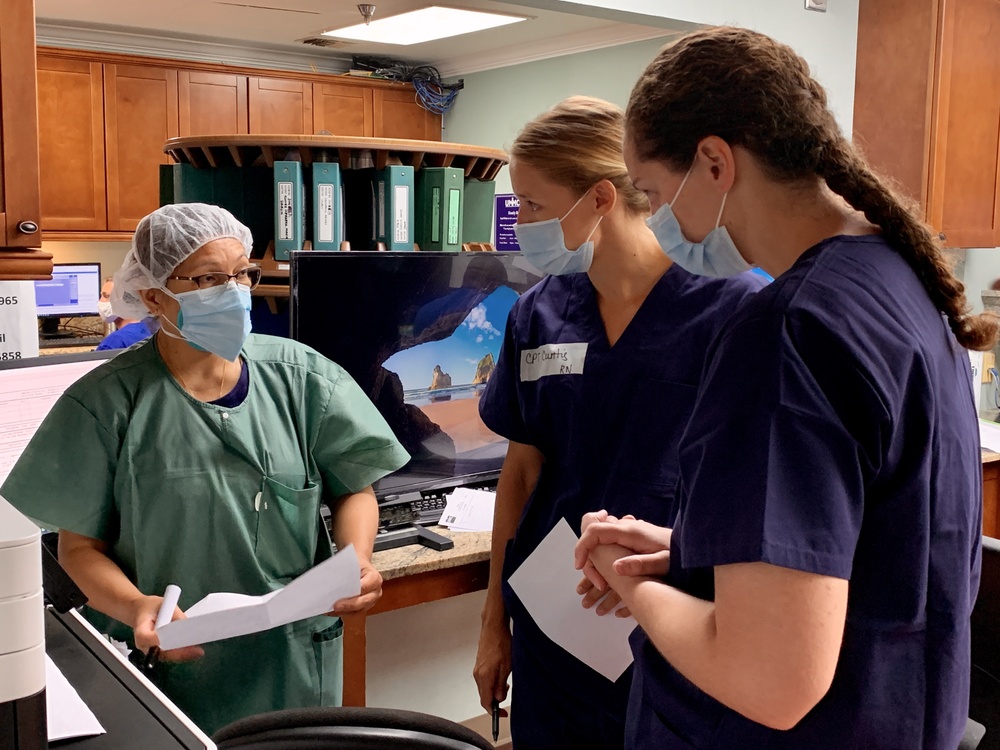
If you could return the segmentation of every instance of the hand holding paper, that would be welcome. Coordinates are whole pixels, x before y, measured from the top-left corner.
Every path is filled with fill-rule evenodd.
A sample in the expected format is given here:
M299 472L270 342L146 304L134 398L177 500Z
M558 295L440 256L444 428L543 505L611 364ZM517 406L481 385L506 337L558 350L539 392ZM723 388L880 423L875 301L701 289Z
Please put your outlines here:
M259 596L222 592L210 594L185 611L186 619L177 620L157 629L161 649L174 649L258 632L329 612L336 601L356 596L361 592L360 565L353 546L348 546L329 559L306 572L281 589Z

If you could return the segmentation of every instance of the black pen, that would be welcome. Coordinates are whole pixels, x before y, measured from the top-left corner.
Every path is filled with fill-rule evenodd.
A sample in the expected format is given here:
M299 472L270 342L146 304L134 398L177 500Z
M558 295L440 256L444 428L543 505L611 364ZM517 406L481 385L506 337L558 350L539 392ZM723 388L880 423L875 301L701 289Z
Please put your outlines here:
M499 701L495 699L492 702L492 734L493 742L496 743L499 735L500 713Z
M153 646L148 651L142 665L142 670L147 674L152 674L154 671L158 662L159 656L159 647Z
M171 584L167 586L157 614L154 626L154 630L161 628L171 622L174 610L178 602L181 591L176 585ZM148 651L142 665L145 674L152 674L158 662L160 650L157 646L153 646Z

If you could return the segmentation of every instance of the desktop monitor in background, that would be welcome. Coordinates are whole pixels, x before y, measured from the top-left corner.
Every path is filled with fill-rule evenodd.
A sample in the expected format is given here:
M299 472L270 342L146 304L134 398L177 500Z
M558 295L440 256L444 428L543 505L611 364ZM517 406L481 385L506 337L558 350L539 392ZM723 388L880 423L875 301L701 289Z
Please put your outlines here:
M77 354L46 356L15 360L0 361L0 486L4 482L26 446L49 411L65 390L83 376L120 352L113 350Z
M101 268L100 263L85 263L81 264L53 264L52 279L35 281L35 290L37 315L42 319L42 335L56 335L60 318L99 315L98 304L102 285Z
M506 453L506 440L488 430L479 417L478 402L497 360L509 311L518 297L542 278L518 253L377 252L294 252L291 262L291 338L307 344L345 368L375 404L412 457L410 463L375 485L380 497L390 492L446 486L452 478L468 484L497 477Z

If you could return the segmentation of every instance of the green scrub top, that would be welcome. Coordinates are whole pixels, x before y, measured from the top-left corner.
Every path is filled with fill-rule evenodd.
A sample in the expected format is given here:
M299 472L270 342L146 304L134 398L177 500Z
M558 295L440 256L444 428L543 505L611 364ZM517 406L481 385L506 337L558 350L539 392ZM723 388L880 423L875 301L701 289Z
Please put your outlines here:
M321 520L320 503L365 487L403 465L409 458L373 404L344 370L304 345L281 338L251 335L241 352L249 370L249 393L242 404L230 409L192 399L169 374L152 340L126 351L73 384L52 408L0 490L9 502L46 528L63 529L110 543L110 556L145 595L161 595L168 583L180 586L182 610L216 590L261 595L278 588L332 554ZM179 707L209 733L240 717L282 708L339 705L342 692L342 623L323 615L254 635L205 644L205 657L188 664L162 664L154 680ZM100 630L131 644L131 628L89 609L88 617Z

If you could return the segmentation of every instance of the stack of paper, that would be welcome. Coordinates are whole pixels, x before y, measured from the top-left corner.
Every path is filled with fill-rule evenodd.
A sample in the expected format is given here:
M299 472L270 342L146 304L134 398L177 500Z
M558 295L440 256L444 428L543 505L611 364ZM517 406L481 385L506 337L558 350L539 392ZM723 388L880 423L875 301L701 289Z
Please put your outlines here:
M162 649L175 649L258 632L329 612L336 601L360 595L360 568L356 552L351 544L331 558L307 571L283 588L258 597L233 593L211 593L185 612L187 619L178 619L156 630Z
M981 441L981 447L986 450L1000 454L1000 424L979 419L979 429Z
M483 532L492 530L496 492L463 488L457 488L447 499L447 504L442 514L440 524L454 531Z
M56 742L62 740L105 734L105 730L71 684L48 655L46 655L46 711L48 742Z

